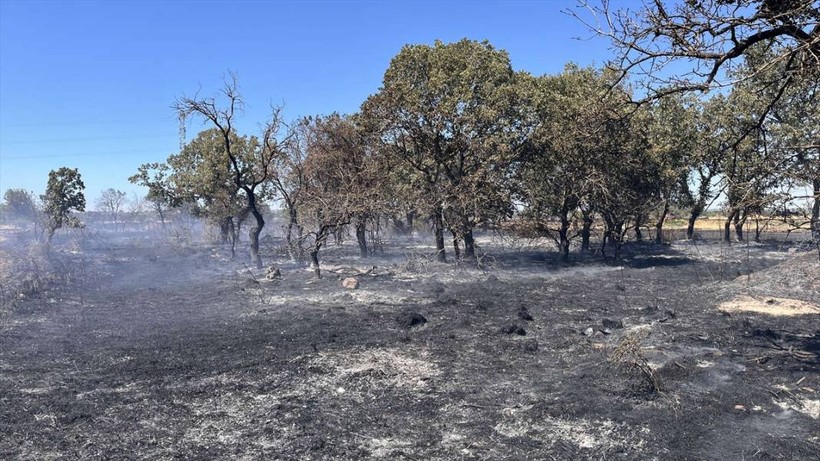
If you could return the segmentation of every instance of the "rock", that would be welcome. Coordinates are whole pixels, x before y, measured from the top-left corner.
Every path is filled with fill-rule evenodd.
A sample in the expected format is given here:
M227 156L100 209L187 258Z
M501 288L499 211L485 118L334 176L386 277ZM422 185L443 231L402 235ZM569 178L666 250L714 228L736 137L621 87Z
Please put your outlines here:
M400 326L407 328L411 328L418 325L422 325L426 323L427 319L421 314L417 312L411 311L404 311L399 314L396 319Z
M271 266L267 268L266 273L266 278L269 280L276 280L282 277L281 272L279 268L275 266Z
M519 310L518 313L518 317L523 320L528 321L532 321L533 319L532 315L531 315L526 307L522 306Z
M589 327L582 333L586 336L592 336L594 333L594 329L591 327Z
M499 281L498 277L496 275L492 274L490 274L487 278L487 282L490 283L495 283Z
M354 290L358 288L359 286L359 282L357 278L353 277L349 277L342 280L342 287L346 288L347 289Z
M526 335L526 331L520 326L515 324L510 324L504 326L500 328L499 332L503 334L514 334L522 336Z
M608 335L612 333L612 330L608 328L603 328L605 329L599 331L605 335Z
M622 320L603 319L602 321L602 325L607 329L619 329L624 328L624 325Z

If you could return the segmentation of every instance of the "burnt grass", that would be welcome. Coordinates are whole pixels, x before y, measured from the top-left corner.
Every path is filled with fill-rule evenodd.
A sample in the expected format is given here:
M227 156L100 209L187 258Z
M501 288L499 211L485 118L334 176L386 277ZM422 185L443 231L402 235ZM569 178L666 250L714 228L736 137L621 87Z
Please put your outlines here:
M403 263L398 246L364 263L353 257L354 248L330 248L324 260L348 265L376 265L379 269L361 277L358 290L341 288L342 275L328 271L320 281L304 268L278 259L282 279L264 280L264 271L248 271L218 248L135 242L115 246L96 242L74 253L77 276L16 301L0 330L0 459L557 459L747 459L810 460L820 454L820 423L816 415L820 389L820 320L817 315L782 317L718 311L716 303L747 289L743 278L767 268L787 267L791 254L781 244L729 249L717 244L660 246L628 244L623 261L604 263L599 257L576 255L573 264L559 265L553 252L498 250L486 271L465 264ZM630 358L613 361L613 351L630 339L635 342ZM820 293L792 289L790 297L817 303ZM660 385L655 389L635 364L643 361Z

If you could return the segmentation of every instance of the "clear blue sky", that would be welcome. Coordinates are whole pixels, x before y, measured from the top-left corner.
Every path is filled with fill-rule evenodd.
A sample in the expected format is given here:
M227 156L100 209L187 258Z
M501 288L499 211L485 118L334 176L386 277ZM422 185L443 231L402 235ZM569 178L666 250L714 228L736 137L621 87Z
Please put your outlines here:
M318 113L355 112L367 96L377 91L390 60L404 44L432 43L436 38L448 42L466 38L490 41L495 47L508 50L514 68L538 74L559 72L566 62L601 65L608 56L608 43L599 39L586 40L592 35L573 18L560 12L575 5L574 1L486 2L323 2L111 1L51 2L0 0L0 191L21 187L42 194L50 170L64 166L79 168L85 183L87 200L91 206L102 190L111 187L144 196L145 191L126 182L141 163L163 161L179 148L178 123L170 106L178 95L214 95L228 70L237 73L246 108L239 127L245 134L255 134L258 124L265 119L270 103L284 103L286 120ZM195 123L188 127L188 138L206 126Z

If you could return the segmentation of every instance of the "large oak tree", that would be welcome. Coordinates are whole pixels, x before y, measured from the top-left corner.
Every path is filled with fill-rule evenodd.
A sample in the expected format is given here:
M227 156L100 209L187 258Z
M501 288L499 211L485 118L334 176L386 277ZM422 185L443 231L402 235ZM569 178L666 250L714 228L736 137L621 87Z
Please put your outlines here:
M433 45L407 45L395 56L385 74L381 89L362 105L362 115L369 129L377 133L382 143L381 151L406 165L408 174L401 178L415 194L414 201L417 208L432 220L438 259L445 262L444 231L449 228L464 242L465 256L472 257L475 253L473 228L487 219L486 213L492 210L508 211L509 196L503 192L504 178L514 157L514 119L515 77L507 53L496 49L486 42L464 40L449 45L438 41Z

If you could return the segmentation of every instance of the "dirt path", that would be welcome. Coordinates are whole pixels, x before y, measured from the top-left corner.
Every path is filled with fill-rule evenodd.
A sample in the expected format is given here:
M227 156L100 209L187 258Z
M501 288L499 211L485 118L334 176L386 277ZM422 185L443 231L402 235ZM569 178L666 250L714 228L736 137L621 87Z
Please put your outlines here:
M744 289L710 274L728 274L744 268L729 261L692 260L682 251L639 250L623 268L587 263L564 269L500 269L493 273L436 265L417 273L393 270L362 278L358 291L344 291L332 274L317 282L306 271L287 268L282 281L257 283L219 261L211 251L126 248L97 253L82 284L28 301L14 314L12 327L0 335L0 458L17 459L609 459L815 459L819 450L820 324L816 316L767 317L753 312L720 313L716 305ZM615 367L613 350L637 337L632 358ZM651 392L636 363L643 363L658 377L662 393ZM396 320L401 312L421 313L427 322L410 327ZM760 257L760 268L779 262Z

